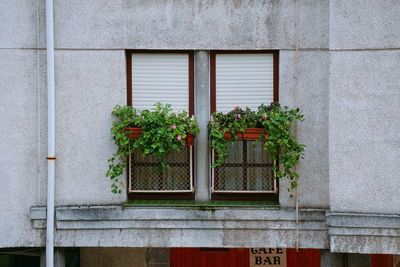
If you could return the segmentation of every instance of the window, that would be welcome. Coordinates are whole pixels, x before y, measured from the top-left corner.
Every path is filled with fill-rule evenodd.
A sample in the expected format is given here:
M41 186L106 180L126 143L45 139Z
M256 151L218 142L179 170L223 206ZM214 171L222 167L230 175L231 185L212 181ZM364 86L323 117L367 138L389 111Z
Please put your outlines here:
M229 112L236 106L256 109L262 103L268 104L274 101L278 101L278 52L237 52L212 52L210 56L210 83L211 111ZM276 199L278 190L278 184L273 175L272 165L264 149L261 141L239 140L229 146L229 156L221 166L212 169L212 199L247 199L251 200L262 199Z
M162 102L171 104L173 109L177 111L185 110L193 114L193 104L193 100L189 101L190 97L193 92L193 55L186 53L131 53L131 86L132 90L131 97L128 101L132 101L131 104L136 108L140 110L147 109L151 109L156 102Z
M171 104L174 111L188 111L191 116L194 112L193 94L194 92L194 70L193 53L189 52L127 51L128 105L133 105L137 110L151 109L156 102L166 103ZM158 163L154 158L150 157L145 158L139 153L133 153L130 159L128 169L128 195L129 199L153 199L157 198L164 199L179 198L190 199L194 198L193 164L193 147L189 146L183 151L171 153L167 159L170 164L169 169L162 173L158 171Z
M215 51L210 53L210 104L211 112L218 111L227 112L237 106L255 109L262 103L268 104L273 101L278 101L278 51L230 52ZM170 103L175 111L187 110L190 115L194 114L194 53L186 51L127 51L127 58L128 96L127 103L140 110L151 109L155 102ZM262 141L244 140L239 140L229 147L229 155L224 164L217 168L211 169L211 199L244 199L248 200L267 199L276 199L278 195L278 183L273 176L272 163L263 149ZM128 193L129 199L194 199L194 169L193 162L194 154L193 147L189 146L184 151L172 153L169 157L170 168L161 174L158 170L158 162L152 157L144 157L138 153L132 153L129 163L128 172Z

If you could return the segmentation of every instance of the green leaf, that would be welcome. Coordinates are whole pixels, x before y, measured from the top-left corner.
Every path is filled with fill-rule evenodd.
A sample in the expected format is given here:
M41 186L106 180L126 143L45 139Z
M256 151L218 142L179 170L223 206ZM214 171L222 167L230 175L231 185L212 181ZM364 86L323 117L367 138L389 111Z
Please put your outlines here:
M264 104L259 106L257 111L253 111L248 108L237 108L228 113L214 112L208 125L211 148L214 149L215 157L212 167L218 167L223 163L228 155L228 144L233 141L224 140L224 135L227 131L231 133L231 137L236 138L237 131L243 131L247 128L264 128L266 133L268 134L268 138L264 144L264 148L273 162L273 168L276 178L281 178L286 177L291 181L290 186L290 190L297 188L297 182L298 174L295 169L304 151L304 145L297 142L296 138L292 131L293 124L304 119L299 108L290 109L287 107L282 107L277 103L272 103L268 106ZM279 158L279 167L276 163Z
M167 104L156 103L153 110L144 110L138 113L132 106L122 106L118 105L113 109L112 114L115 118L112 124L111 132L112 138L117 146L117 150L108 160L108 169L106 172L106 176L111 178L113 182L110 190L114 193L120 193L123 191L118 186L123 184L118 180L123 173L130 153L136 150L140 151L144 156L155 156L159 159L160 171L164 171L168 166L168 162L165 161L166 156L173 151L178 151L183 149L186 144L182 141L177 140L178 135L181 135L181 139L184 139L188 133L195 135L199 134L199 129L197 121L195 117L189 117L187 112L173 113L171 105ZM141 127L142 133L137 140L130 139L126 130L127 127ZM172 125L176 125L176 129L171 128Z

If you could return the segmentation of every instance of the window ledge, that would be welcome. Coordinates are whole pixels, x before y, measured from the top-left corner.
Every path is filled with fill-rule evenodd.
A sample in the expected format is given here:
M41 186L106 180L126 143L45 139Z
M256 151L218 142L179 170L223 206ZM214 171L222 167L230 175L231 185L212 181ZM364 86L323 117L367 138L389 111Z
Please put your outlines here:
M278 201L220 201L214 200L212 201L202 202L191 200L131 200L123 204L124 208L145 207L158 207L156 208L165 207L184 207L204 209L223 208L235 207L246 208L275 208L275 209L280 207Z
M105 206L78 206L56 207L55 222L57 228L56 245L61 246L77 246L124 247L128 246L141 247L264 247L273 246L288 247L295 243L296 229L296 213L293 208L249 207L223 207L213 207L207 206L203 203L196 207L133 207L125 208L119 205ZM329 238L324 209L299 209L299 226L302 236L307 237L302 239L302 246L306 247L329 248ZM30 216L33 228L42 231L46 228L46 207L32 207Z

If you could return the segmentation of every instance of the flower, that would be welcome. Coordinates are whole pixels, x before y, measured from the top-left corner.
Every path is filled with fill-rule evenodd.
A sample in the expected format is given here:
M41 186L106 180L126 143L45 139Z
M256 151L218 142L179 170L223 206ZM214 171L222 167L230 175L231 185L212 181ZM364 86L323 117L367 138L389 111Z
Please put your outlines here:
M240 119L241 117L241 115L239 114L235 114L236 119Z
M172 129L176 129L176 125L175 124L171 126Z
M237 110L241 108L238 106L234 106L234 110Z
M268 116L265 114L263 114L262 117L264 120L268 119Z
M179 142L182 138L182 136L180 135L179 136L178 134L177 139Z

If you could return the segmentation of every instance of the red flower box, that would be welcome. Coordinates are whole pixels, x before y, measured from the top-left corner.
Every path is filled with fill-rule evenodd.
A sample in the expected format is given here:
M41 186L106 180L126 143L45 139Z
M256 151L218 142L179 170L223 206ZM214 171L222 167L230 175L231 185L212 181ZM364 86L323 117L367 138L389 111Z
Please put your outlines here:
M125 130L128 131L128 137L131 139L138 139L140 136L142 132L141 128L133 127L129 127ZM194 142L194 136L190 134L187 134L186 138L186 142L187 146L192 146Z
M246 132L236 132L237 140L259 140L261 135L265 134L263 139L266 139L268 135L266 134L265 133L265 129L263 128L248 128L244 131ZM224 135L224 139L229 140L233 140L233 139L230 132L226 132Z
M186 142L187 146L192 146L194 142L194 136L190 134L187 134L186 138Z
M138 139L140 136L142 132L141 128L134 127L130 127L125 129L127 130L125 131L129 132L128 137L131 139Z

